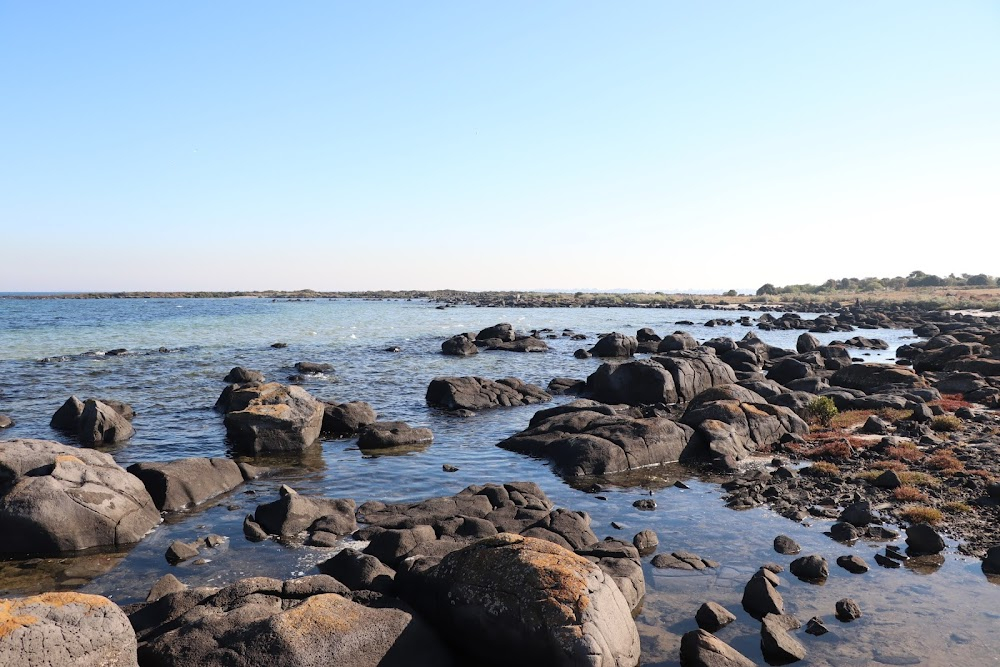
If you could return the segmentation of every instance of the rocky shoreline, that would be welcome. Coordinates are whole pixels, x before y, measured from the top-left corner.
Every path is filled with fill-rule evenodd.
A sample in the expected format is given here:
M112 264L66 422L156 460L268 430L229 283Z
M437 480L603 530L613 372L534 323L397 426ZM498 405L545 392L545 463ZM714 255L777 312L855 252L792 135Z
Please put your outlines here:
M546 389L514 378L438 377L427 386L427 405L462 418L481 410L545 403L558 394L575 394L578 400L538 410L526 428L496 446L553 462L553 470L566 478L606 479L681 460L712 472L733 511L765 506L790 520L822 525L832 540L848 545L862 539L887 544L873 559L880 567L940 567L946 536L959 541L959 551L982 559L983 573L1000 575L1000 318L902 309L885 312L857 306L810 318L766 313L745 326L802 332L794 351L767 345L751 330L741 339L717 338L700 342L682 331L661 336L651 329L603 335L576 355L605 361L586 378L554 378ZM143 603L120 608L102 597L59 592L0 602L0 664L176 665L439 664L543 664L636 666L641 659L635 623L647 586L642 566L695 571L718 565L691 553L658 547L657 535L641 530L630 541L597 537L587 513L556 507L537 485L522 481L471 486L457 494L406 504L301 495L275 478L277 499L259 505L243 522L248 541L295 538L335 554L317 566L318 573L291 579L245 578L220 587L187 587L172 577L159 581ZM40 440L0 441L0 530L14 537L0 546L8 558L128 545L140 541L165 516L210 500L271 472L242 460L197 458L120 468L111 457L93 449ZM297 384L268 383L260 373L234 368L216 405L235 450L248 456L301 454L315 448L320 435L357 438L361 450L419 450L434 442L430 430L379 419L367 403L322 403ZM762 658L786 663L806 658L803 634L823 634L823 619L799 619L784 613L777 566L764 565L746 584L742 607L759 622ZM53 416L51 424L82 445L118 444L131 438L131 406L111 399L71 398ZM459 333L441 343L444 356L547 352L546 338L576 338L572 330L519 333L503 322L480 332ZM733 620L729 611L707 599L680 644L681 665L755 664L712 634ZM910 328L918 338L896 350L897 364L863 363L856 351L885 346L879 339L853 335L824 346L811 333L851 332L857 329ZM811 582L829 578L832 570L823 558L812 554L789 562L792 575ZM220 538L208 534L200 542L171 544L166 559L178 563L218 547ZM848 623L864 612L847 597L828 613ZM869 570L865 559L844 557L835 564L850 573ZM303 374L333 372L329 366L302 361L296 368ZM774 551L795 556L795 541L778 535ZM639 500L636 509L655 510L655 502Z

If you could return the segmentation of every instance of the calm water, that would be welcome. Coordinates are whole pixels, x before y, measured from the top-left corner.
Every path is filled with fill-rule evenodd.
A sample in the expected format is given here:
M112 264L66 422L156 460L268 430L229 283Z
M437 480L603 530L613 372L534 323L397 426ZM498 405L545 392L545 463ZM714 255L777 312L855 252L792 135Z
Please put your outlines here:
M824 523L802 527L762 509L736 513L723 507L718 488L676 465L654 470L631 486L611 487L604 502L565 483L542 462L501 450L493 444L524 427L536 407L486 411L466 420L438 413L423 403L427 383L437 375L515 376L544 386L554 376L586 378L601 362L573 358L575 348L592 345L598 333L651 326L662 335L682 328L701 340L717 336L743 337L748 327L701 327L707 319L742 315L698 310L437 308L425 302L214 300L183 299L14 301L0 298L0 411L17 422L1 436L66 440L47 426L51 415L68 396L113 398L131 403L136 411L134 440L110 452L123 466L139 461L230 455L221 416L211 410L229 369L237 364L262 371L269 380L285 381L297 361L331 362L334 373L305 381L304 387L320 399L370 401L382 417L430 427L436 438L428 449L399 456L364 457L352 440L328 441L316 455L294 466L284 463L278 476L252 483L199 510L170 517L128 553L0 564L0 595L65 587L103 594L123 603L138 600L161 575L171 570L186 583L224 583L250 574L283 577L312 572L327 550L268 542L251 544L242 537L242 518L260 502L272 501L281 482L304 492L337 497L399 501L453 493L472 483L534 480L561 506L589 511L599 537L611 534L628 539L641 528L656 530L663 550L687 549L724 564L717 572L678 575L646 566L648 593L639 622L645 665L676 665L679 635L695 627L692 616L702 601L715 599L740 617L719 635L749 656L759 659L757 627L739 608L743 585L761 562L791 560L772 551L772 537L783 532L833 562L837 556L857 552L875 568L865 575L851 575L835 566L825 586L802 584L786 573L782 590L788 610L804 621L815 614L824 617L833 632L822 638L798 635L810 652L805 664L997 664L1000 641L1000 587L988 583L977 563L950 554L935 572L913 568L888 571L873 565L877 545L840 546L823 535ZM520 330L551 328L558 337L545 354L490 352L464 359L440 355L440 341L456 333L477 330L505 320ZM210 531L230 538L227 546L208 555L209 563L168 566L162 555L171 541L206 536ZM833 603L844 596L858 600L865 616L845 626L833 619ZM858 331L890 342L890 352L869 354L865 360L888 360L910 331ZM798 333L752 331L774 344L792 348ZM652 493L659 507L654 513L634 510L631 501ZM572 341L560 334L565 328L588 335L588 341ZM117 347L129 350L123 357L98 354ZM670 485L680 477L692 488L683 491ZM823 342L852 334L818 334ZM442 472L444 462L460 467L457 473ZM401 354L382 351L389 345L402 347ZM269 347L275 341L289 344L284 350ZM689 319L698 325L675 325Z

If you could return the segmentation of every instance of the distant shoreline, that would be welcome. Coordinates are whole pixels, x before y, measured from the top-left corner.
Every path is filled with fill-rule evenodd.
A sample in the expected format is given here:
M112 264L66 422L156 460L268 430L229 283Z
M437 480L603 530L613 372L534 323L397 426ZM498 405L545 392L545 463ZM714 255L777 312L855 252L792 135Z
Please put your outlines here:
M787 294L763 296L756 295L656 293L475 291L445 290L317 291L308 290L218 291L34 293L0 293L0 299L21 300L123 299L251 298L281 300L355 299L370 300L426 300L444 307L467 305L485 307L563 307L704 308L714 310L742 309L756 311L791 310L806 312L834 311L860 303L869 308L899 310L962 310L989 313L1000 311L1000 291L996 288L952 288L931 287L860 293L850 292L832 292L825 294Z

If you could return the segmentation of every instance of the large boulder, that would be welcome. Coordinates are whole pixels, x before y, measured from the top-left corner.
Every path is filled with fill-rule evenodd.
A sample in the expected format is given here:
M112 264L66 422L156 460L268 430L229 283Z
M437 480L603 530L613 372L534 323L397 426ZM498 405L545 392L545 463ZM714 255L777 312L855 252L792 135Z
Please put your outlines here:
M830 379L830 384L834 386L860 390L867 393L871 393L881 387L888 385L900 385L913 388L928 386L926 382L911 370L892 365L872 363L857 363L837 370Z
M485 328L478 333L475 338L478 341L490 341L498 338L502 342L513 342L517 338L513 326L508 323L498 323L498 324Z
M225 414L225 423L229 439L239 448L257 453L274 452L299 452L316 443L321 431L324 413L324 405L299 386L285 386L276 382L239 388L231 392L230 400L231 410Z
M474 376L472 377L439 377L432 380L426 393L426 400L429 405L450 410L464 409L471 410L527 405L551 400L551 395L536 385L526 383L514 377L503 378L496 381Z
M634 337L616 332L614 332L599 339L590 352L592 356L606 358L619 358L630 357L635 354L638 348L638 340Z
M252 520L256 523L268 534L287 536L295 535L314 526L321 526L324 532L340 535L351 534L357 527L355 516L355 502L350 499L330 499L319 497L302 496L289 487L283 486L279 491L279 499L270 503L262 504L257 507Z
M690 400L707 388L736 383L736 378L732 367L722 361L713 353L703 348L676 352L666 355L655 356L651 360L662 366L671 376L674 381L678 400L682 402Z
M662 365L652 360L644 359L619 364L609 363L604 364L586 379L586 395L604 403L634 405L677 402L677 392L673 377Z
M731 456L738 460L746 457L759 448L766 448L779 442L788 434L808 434L808 425L789 408L765 403L745 403L734 399L692 403L681 418L681 422L697 430L703 438L710 453L717 457Z
M387 600L377 606L363 606L338 594L344 587L331 578L319 576L330 584L310 581L301 586L298 580L281 581L263 578L240 580L203 599L183 614L143 633L147 640L140 644L138 653L141 664L161 667L314 667L320 665L336 665L340 667L427 667L453 664L453 658L432 629L398 602ZM137 609L131 617L135 623L144 609Z
M640 360L617 364L605 364L587 378L587 395L597 400L608 403L636 405L687 401L707 388L734 383L736 378L731 367L709 352L701 351L676 352L669 356L655 356L648 360Z
M89 399L84 404L84 408L80 417L77 435L82 444L91 445L113 444L126 441L132 437L135 431L128 419L109 405L95 399Z
M362 401L355 401L341 404L325 402L324 407L324 413L321 432L341 437L355 435L367 426L376 422L377 414L371 405Z
M613 581L599 566L570 551L546 541L504 533L492 538L487 538L445 556L440 563L422 575L421 593L410 602L425 612L437 627L480 665L536 665L604 667L636 667L640 658L639 636L627 601Z
M663 338L659 343L657 347L657 352L669 352L694 349L698 347L698 343L694 337L687 333L682 331L678 331Z
M475 343L474 338L467 334L459 334L448 339L442 343L441 348L443 354L451 356L470 356L478 353L478 348Z
M665 463L698 456L701 452L698 442L692 442L694 433L693 429L665 418L654 417L638 419L597 408L591 402L581 401L549 412L543 419L532 419L528 429L497 444L500 448L550 459L561 473L567 476L616 473L655 464Z
M698 629L684 634L681 639L680 656L680 663L682 667L755 667L755 663L704 629Z
M359 448L366 449L424 448L430 445L433 439L432 431L425 427L413 427L401 421L393 421L389 422L376 422L368 425L361 431L358 441Z
M118 606L105 597L69 592L52 592L20 599L0 599L0 665L23 667L136 667L136 637L128 618Z
M140 479L159 510L171 512L197 505L217 496L230 491L257 474L250 466L242 466L231 459L215 458L188 458L169 462L150 462L133 464L127 471Z
M77 550L95 547L120 546L137 542L161 520L155 504L140 480L117 465L111 456L97 451L67 446L51 441L21 439L0 442L0 531L5 537L0 543L0 553L48 553Z

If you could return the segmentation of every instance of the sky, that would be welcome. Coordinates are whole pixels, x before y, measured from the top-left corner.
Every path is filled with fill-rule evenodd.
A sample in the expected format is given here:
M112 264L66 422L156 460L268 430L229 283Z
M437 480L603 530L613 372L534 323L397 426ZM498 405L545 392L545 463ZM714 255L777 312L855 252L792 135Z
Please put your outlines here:
M487 289L753 290L761 284L820 283L828 278L963 273L1000 274L1000 7L996 1L765 2L577 1L431 2L27 2L0 0L0 291Z

